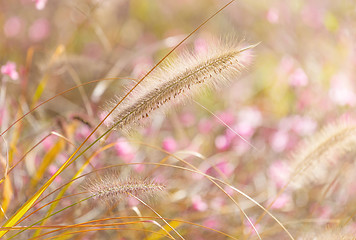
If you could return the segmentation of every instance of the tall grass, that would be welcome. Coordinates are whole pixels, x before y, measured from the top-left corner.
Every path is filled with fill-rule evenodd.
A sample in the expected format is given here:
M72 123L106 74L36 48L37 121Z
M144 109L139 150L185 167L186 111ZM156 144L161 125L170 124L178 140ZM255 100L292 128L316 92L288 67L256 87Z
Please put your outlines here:
M351 53L350 35L340 33L338 45L333 34L352 25L349 21L337 19L347 7L329 2L328 8L305 2L295 5L275 0L275 6L256 1L219 3L214 1L134 1L92 1L65 2L45 1L4 3L3 32L0 49L5 55L0 57L1 73L0 110L1 137L0 167L0 239L297 239L354 239L354 183L355 127L352 107L356 99L347 76L352 75L352 68L335 62L351 62ZM320 45L312 48L309 44L318 40ZM295 32L304 39L293 38ZM324 52L335 55L331 60ZM262 42L258 46L247 43ZM317 18L323 12L323 21Z

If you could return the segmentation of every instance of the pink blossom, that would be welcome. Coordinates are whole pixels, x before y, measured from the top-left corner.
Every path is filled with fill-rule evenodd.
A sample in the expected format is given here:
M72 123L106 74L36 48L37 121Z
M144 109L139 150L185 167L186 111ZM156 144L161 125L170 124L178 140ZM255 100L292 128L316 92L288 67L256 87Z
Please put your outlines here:
M298 135L303 136L311 135L316 130L317 124L315 121L308 117L306 117L296 116L294 121L293 128L293 129Z
M251 126L255 128L261 125L262 121L262 117L261 113L257 108L253 107L248 107L239 111L238 116L238 120L240 121L249 122Z
M294 72L290 75L289 80L289 84L294 87L300 87L305 86L307 85L309 81L307 76L302 68L298 68L293 71Z
M267 17L266 15L268 21L271 23L277 23L279 20L279 13L278 9L274 8L270 8L267 13Z
M219 226L219 222L215 219L217 218L210 218L206 219L203 223L203 225L209 228L213 228L214 229L218 227Z
M213 167L210 167L206 172L206 174L216 176L216 175L220 175L220 173L217 173L217 170L221 172L223 174L228 177L233 173L234 169L234 168L228 161L224 160L223 160L219 162Z
M119 138L117 141L117 143L115 145L115 149L118 156L122 157L124 162L128 163L132 161L135 155L134 153L134 149L131 144L127 142L127 140L123 138Z
M218 116L222 122L223 121L225 124L229 125L233 124L235 120L235 118L232 112L228 111L224 111L226 112L222 112L218 114ZM219 122L220 124L220 121Z
M211 133L213 126L212 122L208 119L202 119L199 123L198 128L200 133L204 134L208 134Z
M184 112L186 113L181 114L180 118L181 122L185 127L189 127L193 125L194 125L195 121L196 121L195 116L193 113L189 112Z
M231 140L225 135L221 135L217 136L215 140L215 144L216 148L220 151L224 151L228 149L229 148L231 144Z
M49 36L50 32L50 24L48 20L44 18L39 18L41 19L38 19L33 23L29 29L29 38L34 42L39 42L43 40Z
M279 160L274 162L273 162L269 168L268 173L269 176L276 186L280 188L281 187L283 187L287 182L289 178L290 172L288 165L283 161Z
M81 125L76 129L75 136L76 140L79 140L80 141L84 139L91 134L92 130L88 125L83 125L85 124ZM94 139L94 135L93 134L90 138L90 140L93 140Z
M43 147L45 151L49 151L53 146L54 144L54 140L53 136L48 136L50 137L46 137L42 142Z
M289 202L290 204L292 200L290 195L285 193L284 193L280 195L274 202L271 207L271 209L280 209L286 207ZM271 202L275 199L274 198L269 201Z
M197 54L206 54L208 50L208 45L205 39L201 38L199 38L195 40L194 45L194 49Z
M52 164L52 165L49 166L48 169L49 174L52 176L57 172L58 168L58 167ZM62 180L61 176L57 176L55 179L55 182L60 183Z
M7 75L13 80L17 80L19 77L19 75L17 71L16 70L16 64L13 62L7 62L6 64L1 67L1 72L3 75Z
M114 122L113 117L112 119L112 115L110 115L105 119L104 124L107 126L109 126L113 124ZM104 120L104 119L107 115L109 112L104 111L100 113L99 116L99 117L101 121Z
M221 210L221 209L224 205L226 203L226 199L222 197L217 197L213 199L212 199L211 203L211 207L216 210Z
M39 10L43 10L45 8L47 1L48 0L34 0L35 4L36 4L36 8Z
M311 27L318 28L322 27L323 26L325 11L322 6L322 5L317 6L317 5L310 2L311 3L305 4L305 5L304 9L301 12L301 17L305 24L306 24Z
M262 117L261 113L258 109L251 107L239 111L238 116L238 123L234 126L235 129L242 137L247 138L251 137L254 133L256 128L261 125L262 121Z
M294 68L295 66L295 62L294 58L293 58L289 56L284 56L281 61L279 65L278 70L280 74L290 74Z
M332 101L339 105L343 106L347 105L354 106L356 103L356 97L355 93L353 89L354 87L351 80L350 81L349 77L342 73L341 73L332 77L331 81L331 85L329 91L329 96Z
M260 224L256 224L256 220L251 218L249 218L250 220L249 222L246 218L244 221L244 225L245 227L244 231L247 235L248 234L250 233L254 235L256 234L255 229L256 229L258 233L261 229L261 225ZM251 225L252 222L253 226ZM254 225L254 229L253 227ZM250 222L251 220L251 223Z
M143 164L135 164L133 167L135 172L140 173L142 173L145 169L145 165Z
M152 58L146 57L140 57L136 62L133 69L132 76L135 78L140 78L144 76L152 67L154 63Z
M21 31L23 27L23 20L20 18L16 16L15 16L6 20L5 24L4 25L4 32L5 36L11 38L17 36Z
M162 144L162 148L167 151L169 152L173 152L176 151L177 147L177 144L174 138L170 137L166 137L163 141Z
M195 195L197 196L192 197L192 201L193 209L199 211L205 211L208 207L207 203L204 201L202 199L199 195Z
M282 152L287 148L289 137L287 132L282 130L279 130L273 135L270 143L272 148L275 152Z

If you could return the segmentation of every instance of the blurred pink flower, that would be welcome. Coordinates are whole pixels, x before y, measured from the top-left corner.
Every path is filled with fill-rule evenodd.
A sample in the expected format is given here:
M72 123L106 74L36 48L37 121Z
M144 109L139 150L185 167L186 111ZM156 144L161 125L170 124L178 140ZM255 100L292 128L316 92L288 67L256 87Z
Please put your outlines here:
M198 128L200 133L204 134L208 134L212 131L213 125L211 121L212 120L206 119L202 119L199 123Z
M304 9L302 9L301 14L301 18L304 22L307 25L311 27L318 28L322 27L323 25L324 18L325 12L322 5L318 5L314 4L311 2L310 1L307 5L306 3Z
M279 74L290 74L292 71L295 65L295 59L289 56L284 56L280 62L278 68Z
M234 114L230 111L225 111L223 112L222 112L217 115L225 124L230 125L234 123L235 119ZM217 121L220 123L221 123L218 119Z
M289 202L290 204L292 200L290 195L285 193L284 193L280 195L275 201L271 207L271 209L280 209L286 207ZM273 198L274 199L270 199L270 203L275 199Z
M23 27L23 20L20 18L16 16L12 17L9 17L11 18L7 19L4 25L4 32L5 36L11 38L17 36L21 31Z
M220 151L225 151L229 148L231 144L231 140L225 135L220 135L218 136L217 136L215 140L215 144L216 148Z
M145 165L143 164L135 164L134 166L133 164L134 171L138 173L142 173L145 169Z
M92 130L88 125L81 125L76 129L75 134L75 139L79 141L83 140L88 136L91 134ZM94 135L93 135L88 139L92 140L94 139Z
M19 77L19 75L17 71L16 70L16 64L13 62L7 62L5 65L1 66L1 72L3 75L7 75L13 80L17 80Z
M162 144L162 148L167 151L169 152L173 152L176 151L177 147L177 144L174 138L170 137L166 137L163 141Z
M117 155L121 157L125 163L130 163L133 159L135 155L134 153L134 149L131 144L127 142L127 140L123 138L119 138L117 141L116 145L115 143L115 148Z
M42 143L43 147L45 151L48 151L53 147L54 143L54 137L52 136L48 136L50 137L45 138Z
M315 121L308 117L304 117L297 115L294 119L293 129L297 134L301 136L305 136L310 135L315 132L317 125L317 124Z
M209 228L211 228L215 229L219 226L219 222L216 220L217 219L212 217L207 219L203 222L203 225Z
M252 235L256 235L256 233L253 227L254 226L258 233L261 229L261 225L260 224L256 224L256 220L250 217L249 218L253 225L252 227L251 223L246 219L245 218L244 223L245 229L244 230L245 234L247 234L251 233Z
M58 168L58 167L52 164L52 165L49 166L48 169L49 174L52 176L57 172ZM62 182L62 180L61 176L57 176L54 181L58 183Z
M189 112L185 112L180 115L180 120L182 124L186 127L190 127L190 126L194 125L195 121L196 121L195 116L193 113Z
M194 47L195 53L200 55L201 54L206 54L208 50L208 45L205 39L201 38L199 38L194 41Z
M278 9L272 7L272 8L269 9L267 13L267 17L266 15L268 21L271 23L277 23L279 20L279 13Z
M152 58L148 57L141 57L136 60L132 73L132 76L135 78L140 78L144 76L152 67L154 64L154 62Z
M214 167L209 167L211 168L207 169L206 174L214 176L219 176L220 174L221 173L217 173L217 170L221 172L223 174L228 177L233 173L234 169L234 167L227 161L225 160L219 161L221 162L216 163Z
M272 149L276 152L282 152L287 148L289 137L287 132L283 130L280 130L273 134L273 135L270 142Z
M302 68L298 68L293 71L294 72L290 75L289 80L289 84L294 87L300 87L305 86L307 85L309 81L307 76Z
M260 126L262 122L262 116L260 111L256 108L252 107L249 107L239 111L238 116L238 122L235 126L234 128L242 137L247 138L251 137L254 133L256 128Z
M45 8L47 1L48 0L32 0L35 2L36 6L37 9L39 10L43 10Z
M268 173L269 176L276 186L277 187L279 188L284 186L287 182L289 178L290 172L288 165L283 161L279 160L278 160L274 162L273 162L269 168Z
M208 207L207 203L204 201L202 199L199 195L196 195L192 197L192 201L193 209L199 211L205 211Z
M342 73L341 73L332 77L331 81L331 85L329 91L329 96L332 101L337 104L343 106L347 105L354 106L356 103L356 96L354 91L354 87L349 77Z
M39 42L43 40L49 36L50 32L50 24L48 20L44 18L39 18L41 19L38 19L33 23L29 29L29 38L34 42Z
M105 119L104 124L107 126L109 126L113 124L114 122L113 117L112 119L112 114L110 115ZM100 111L99 117L100 121L104 120L104 119L109 112L105 111L101 112Z

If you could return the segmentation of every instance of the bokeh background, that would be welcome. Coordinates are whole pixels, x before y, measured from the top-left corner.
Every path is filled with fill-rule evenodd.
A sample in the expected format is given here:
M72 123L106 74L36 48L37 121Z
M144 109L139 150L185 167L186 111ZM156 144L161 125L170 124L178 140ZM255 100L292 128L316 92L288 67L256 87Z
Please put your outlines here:
M114 132L106 139L106 143L115 143L114 147L96 156L83 172L114 164L140 162L156 163L164 160L171 164L183 165L164 153L142 143L170 152L188 161L203 172L223 180L241 190L266 207L272 202L277 193L288 181L292 154L301 142L314 134L327 124L345 119L355 119L356 7L354 0L332 1L328 0L258 1L235 1L200 29L175 52L172 57L187 49L196 53L205 52L211 39L228 39L246 44L256 44L253 63L237 79L233 79L230 85L217 92L208 92L194 99L216 115L216 117L193 102L173 110L168 115L153 115L151 124L142 127L130 135ZM1 68L0 123L1 133L19 117L38 104L60 92L76 85L98 79L119 77L140 78L174 46L201 23L228 1L212 0L106 0L98 1L15 0L0 2L0 62ZM64 162L101 120L106 102L116 95L122 95L135 81L127 79L112 79L90 84L60 96L47 103L9 130L3 138L7 143L10 166L16 163L35 143L44 139L10 174L6 184L0 184L2 207L10 217ZM272 206L271 212L284 223L294 236L302 237L306 234L317 234L327 228L338 229L343 232L355 233L356 227L352 218L355 211L355 167L353 155L349 154L337 160L330 173L324 180L298 189L287 188ZM181 219L216 229L231 235L255 238L247 221L241 215L238 208L222 191L200 175L169 168L139 165L125 165L120 171L137 176L151 175L167 184L168 193L154 208L166 217ZM93 208L83 205L75 212L62 212L58 218L50 218L46 224L72 224L81 221L88 221L99 216L127 216L133 214L132 207L138 206L147 215L151 212L132 200L108 211L103 207ZM144 234L138 231L109 230L73 235L77 239L101 239L120 235L123 239L144 239ZM224 235L181 222L176 228L188 239L229 239ZM287 234L268 215L255 225L265 239L287 239ZM256 221L263 212L250 201L226 187L226 191L234 197L252 220ZM85 162L84 158L77 161L57 178L50 191L70 180ZM5 172L6 147L2 143L1 178ZM67 190L68 194L77 192L82 179ZM74 197L59 202L61 208L78 199ZM27 224L43 217L46 212L39 211ZM93 147L87 157L102 146L102 142ZM221 123L218 118L224 121L234 132ZM6 221L4 215L0 214L1 223ZM35 230L29 230L30 237ZM100 135L95 134L91 141Z

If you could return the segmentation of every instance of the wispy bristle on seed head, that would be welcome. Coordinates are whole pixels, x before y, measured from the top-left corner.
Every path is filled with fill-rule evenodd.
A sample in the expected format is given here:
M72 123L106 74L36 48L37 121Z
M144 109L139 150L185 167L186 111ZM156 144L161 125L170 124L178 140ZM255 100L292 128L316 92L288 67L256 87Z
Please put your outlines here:
M133 195L141 199L148 199L154 197L165 190L165 185L159 183L154 180L150 179L142 179L134 177L120 178L117 172L107 172L88 180L85 189L95 198L93 199L98 199L108 203L115 203L125 199Z
M243 48L220 43L210 46L207 53L200 55L194 55L188 52L185 53L173 60L168 60L167 64L161 66L144 80L117 108L110 117L111 121L110 126L115 125L117 129L128 130L134 126L140 125L146 119L150 116L152 112L159 110L164 111L173 104L187 100L197 93L206 88L215 89L222 87L228 82L234 79L251 61L251 49L255 46L251 46ZM107 108L109 112L122 97L118 97L108 104Z
M343 155L348 152L356 150L356 123L344 120L333 124L331 124L324 128L318 133L312 136L303 143L295 152L293 157L294 165L291 177L291 182L294 187L300 188L309 184L323 181L330 171L330 166Z

